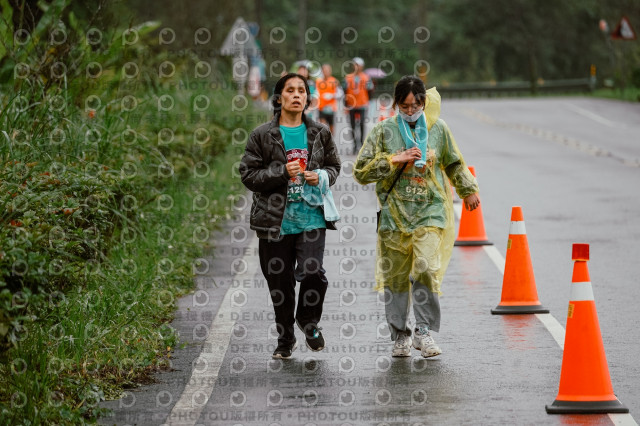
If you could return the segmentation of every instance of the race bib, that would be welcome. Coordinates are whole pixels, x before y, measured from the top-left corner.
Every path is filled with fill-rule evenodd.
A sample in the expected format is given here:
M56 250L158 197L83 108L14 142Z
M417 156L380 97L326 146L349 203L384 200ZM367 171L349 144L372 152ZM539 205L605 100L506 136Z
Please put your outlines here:
M305 182L303 173L306 169L307 159L308 154L307 149L292 149L287 151L287 162L299 161L301 168L301 172L297 175L291 178L290 179L288 184L287 201L292 202L298 202L302 201L302 190Z
M394 190L396 196L400 199L407 201L411 201L425 203L429 201L430 190L427 179L419 175L403 174L399 179Z

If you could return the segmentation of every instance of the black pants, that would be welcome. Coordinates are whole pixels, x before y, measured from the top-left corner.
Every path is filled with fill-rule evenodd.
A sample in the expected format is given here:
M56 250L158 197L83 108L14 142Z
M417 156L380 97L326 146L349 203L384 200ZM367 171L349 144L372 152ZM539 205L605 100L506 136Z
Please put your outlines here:
M310 324L316 325L321 318L324 299L328 284L322 264L325 244L325 229L318 229L297 234L281 236L279 240L259 239L259 255L261 268L267 282L274 307L276 322L279 336L278 344L291 344L295 340L294 333L294 326L296 318L303 328ZM296 281L300 282L300 289L296 308L295 291Z
M353 133L354 145L354 154L358 153L361 146L362 146L365 135L364 133L365 125L366 112L366 108L362 107L360 108L353 108L349 110L350 125ZM356 136L355 119L356 114L359 114L360 126L360 132L358 137Z

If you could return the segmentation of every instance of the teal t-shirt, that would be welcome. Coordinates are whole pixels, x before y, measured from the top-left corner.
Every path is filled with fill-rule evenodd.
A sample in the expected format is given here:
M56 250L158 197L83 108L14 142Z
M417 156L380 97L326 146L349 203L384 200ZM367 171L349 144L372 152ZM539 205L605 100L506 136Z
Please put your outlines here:
M287 202L281 227L281 235L295 234L320 228L326 228L323 211L320 207L312 206L302 199L302 189L305 181L302 172L295 177L290 179L288 185L287 198ZM303 122L300 126L290 127L280 126L280 131L283 138L288 163L289 161L300 160L303 171L306 169L308 155L306 126Z

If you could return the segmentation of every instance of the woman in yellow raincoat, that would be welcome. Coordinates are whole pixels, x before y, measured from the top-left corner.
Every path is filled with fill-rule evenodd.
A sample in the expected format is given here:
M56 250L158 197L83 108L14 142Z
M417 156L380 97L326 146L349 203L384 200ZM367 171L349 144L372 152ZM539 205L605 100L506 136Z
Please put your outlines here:
M452 184L468 210L474 210L479 204L477 181L469 171L446 123L440 117L440 96L434 87L427 91L422 81L414 76L404 76L396 83L393 108L398 107L400 113L377 124L369 134L358 155L353 176L361 184L376 183L376 193L382 207L378 226L377 255L375 276L378 290L384 290L386 318L394 341L392 356L410 356L412 344L425 357L437 356L442 352L430 332L438 332L440 327L440 307L441 283L451 256L455 235L451 188ZM415 326L413 338L408 316L412 302L415 316Z

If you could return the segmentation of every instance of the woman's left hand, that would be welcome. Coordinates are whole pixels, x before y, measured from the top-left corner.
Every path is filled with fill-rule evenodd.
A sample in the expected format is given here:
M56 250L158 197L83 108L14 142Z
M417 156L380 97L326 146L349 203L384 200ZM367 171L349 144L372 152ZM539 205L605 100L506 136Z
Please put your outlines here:
M304 171L304 176L306 183L312 186L317 186L319 183L319 178L318 173L311 171Z
M480 200L476 193L468 196L463 199L464 203L465 206L468 211L472 211L476 209L480 203Z

